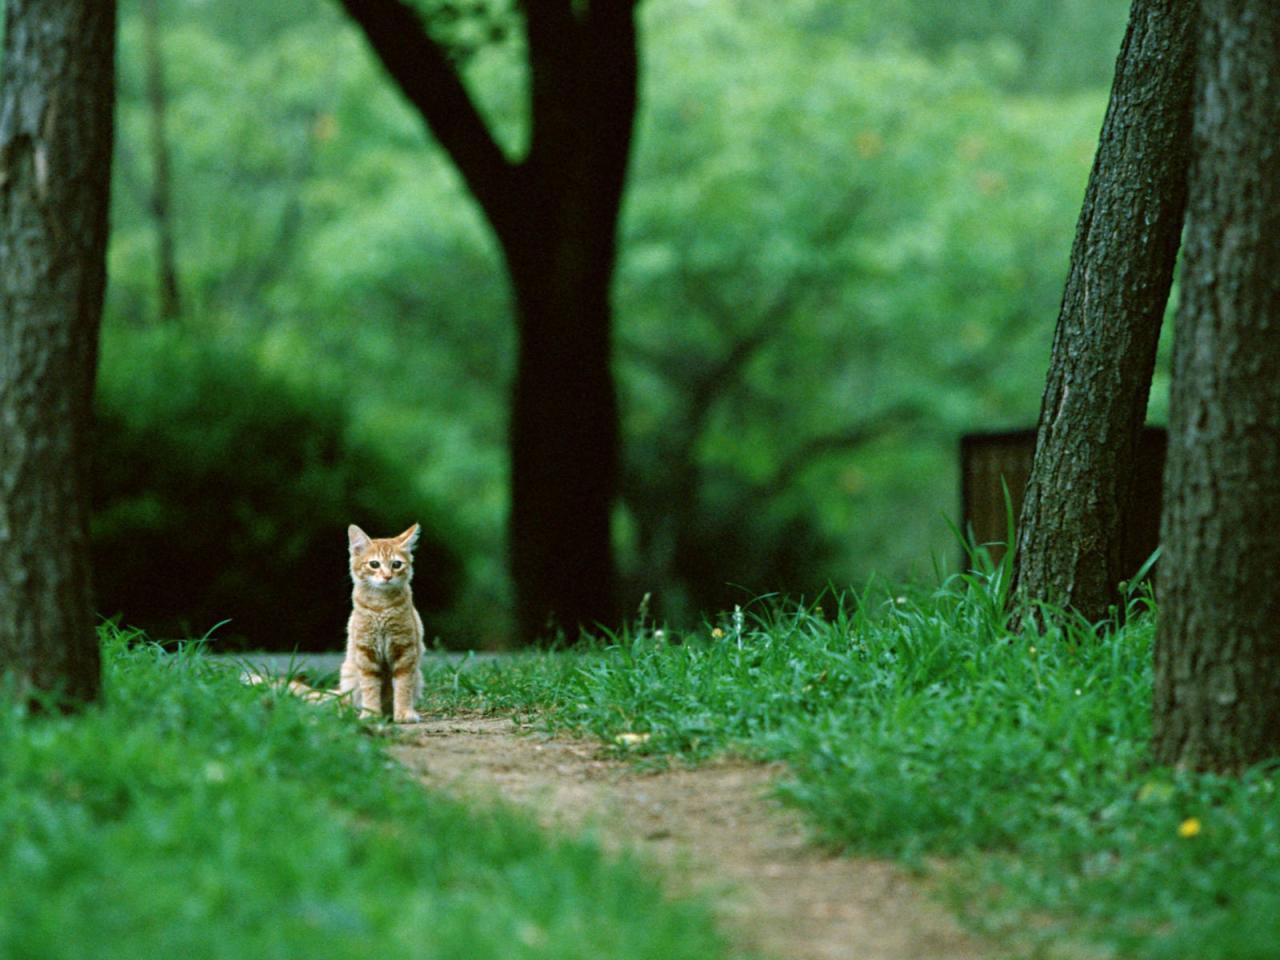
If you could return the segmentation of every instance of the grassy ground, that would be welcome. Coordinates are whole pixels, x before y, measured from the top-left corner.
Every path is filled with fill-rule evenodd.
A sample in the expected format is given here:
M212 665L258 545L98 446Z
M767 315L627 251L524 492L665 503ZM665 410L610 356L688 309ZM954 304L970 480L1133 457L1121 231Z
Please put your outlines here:
M193 651L170 655L106 629L106 703L74 718L29 717L0 697L0 958L80 959L149 957L220 958L490 958L714 958L726 955L699 904L670 903L634 863L606 857L590 844L549 839L527 820L500 809L476 811L423 792L352 719L240 682Z
M939 854L955 865L956 905L980 926L1019 934L1027 955L1064 936L1094 942L1106 953L1147 958L1274 960L1280 941L1280 813L1274 769L1258 769L1239 779L1177 773L1148 765L1154 613L1145 599L1135 597L1121 627L1097 629L1054 615L1040 633L1009 634L998 586L965 577L926 594L875 592L843 604L848 612L826 617L805 609L737 611L678 639L643 625L581 653L529 656L498 664L438 668L427 682L441 707L465 706L533 713L551 727L595 735L640 758L700 758L726 750L787 762L793 774L784 797L808 812L821 838L850 850L896 857L915 865Z

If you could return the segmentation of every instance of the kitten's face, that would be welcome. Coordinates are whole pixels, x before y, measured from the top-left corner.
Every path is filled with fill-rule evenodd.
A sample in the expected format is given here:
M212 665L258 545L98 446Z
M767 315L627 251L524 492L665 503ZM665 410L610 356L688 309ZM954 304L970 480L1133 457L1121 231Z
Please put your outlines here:
M376 589L398 589L408 584L412 576L412 551L419 534L419 527L416 523L397 537L376 539L371 538L355 525L349 526L350 570L353 581L358 585L363 584Z

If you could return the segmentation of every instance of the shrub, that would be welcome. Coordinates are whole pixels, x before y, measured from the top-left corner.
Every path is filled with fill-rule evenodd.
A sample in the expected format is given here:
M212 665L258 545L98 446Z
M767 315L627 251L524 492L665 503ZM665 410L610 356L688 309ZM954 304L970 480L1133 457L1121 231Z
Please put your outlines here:
M92 549L99 610L161 637L183 638L201 634L227 619L215 642L223 649L340 649L348 604L345 526L354 521L375 535L395 534L417 519L424 529L417 551L415 599L429 627L451 605L459 579L459 564L436 509L416 491L404 468L349 436L343 400L331 390L303 388L263 371L249 350L194 337L175 329L107 331L100 374L93 496Z

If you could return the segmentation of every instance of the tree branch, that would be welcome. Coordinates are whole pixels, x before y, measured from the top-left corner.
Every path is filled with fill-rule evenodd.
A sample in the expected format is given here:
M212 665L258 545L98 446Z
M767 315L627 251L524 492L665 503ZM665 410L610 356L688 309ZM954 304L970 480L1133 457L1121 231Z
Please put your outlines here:
M581 29L570 0L526 0L520 5L525 17L529 70L528 107L529 125L529 163L535 169L559 163L547 153L570 151L575 140L577 93L580 82L579 72Z
M594 0L586 5L572 0L524 0L520 7L524 12L528 44L530 133L526 166L533 181L551 190L549 198L555 206L567 192L575 201L562 209L582 226L615 228L629 160L637 102L638 62L634 9L637 0Z
M458 73L442 46L431 37L419 14L403 0L340 0L347 13L361 26L371 46L408 101L419 111L431 133L450 155L470 189L496 230L507 220L514 202L517 167L509 161L484 121Z
M903 402L886 407L863 421L840 430L811 437L792 452L763 488L764 498L772 498L787 488L798 476L815 463L834 453L857 448L874 441L922 415L921 409L913 403Z

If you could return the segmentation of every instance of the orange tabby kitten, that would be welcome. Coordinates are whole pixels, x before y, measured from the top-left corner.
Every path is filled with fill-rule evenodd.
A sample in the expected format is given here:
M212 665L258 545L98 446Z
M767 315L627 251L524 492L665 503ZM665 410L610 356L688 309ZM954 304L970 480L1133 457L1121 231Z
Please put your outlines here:
M341 668L339 695L348 696L364 715L382 715L384 687L390 686L394 722L411 723L420 720L415 708L423 687L421 660L425 653L423 624L413 604L409 583L412 577L412 551L420 532L417 523L395 538L372 539L355 524L348 528L353 609L348 622L346 656Z

